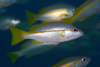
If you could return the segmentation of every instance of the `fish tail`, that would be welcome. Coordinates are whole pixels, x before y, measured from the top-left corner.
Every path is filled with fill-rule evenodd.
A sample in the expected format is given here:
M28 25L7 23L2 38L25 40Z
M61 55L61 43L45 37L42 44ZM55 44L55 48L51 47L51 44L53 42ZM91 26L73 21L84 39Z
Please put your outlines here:
M10 52L6 54L11 58L11 62L12 64L20 57L16 54L20 53L17 51L15 52Z
M73 24L72 18L63 18L65 19L61 19L61 21L66 22L72 24Z
M36 15L31 12L27 10L26 9L26 13L28 21L28 26L32 25L36 20L36 17L35 19Z
M16 28L11 26L8 27L10 28L12 35L12 41L11 45L14 45L26 39L22 36L26 33L26 32Z

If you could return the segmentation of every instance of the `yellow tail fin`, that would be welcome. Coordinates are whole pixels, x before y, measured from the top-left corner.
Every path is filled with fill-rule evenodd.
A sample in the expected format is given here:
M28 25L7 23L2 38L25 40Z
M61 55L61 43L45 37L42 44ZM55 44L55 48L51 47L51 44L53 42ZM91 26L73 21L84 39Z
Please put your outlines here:
M60 20L63 22L66 22L72 24L73 24L72 18L65 18Z
M9 26L12 34L12 44L10 45L14 45L26 39L23 38L23 34L27 33L26 32L16 28L11 26Z
M36 20L35 17L36 15L27 10L26 9L26 13L28 21L28 26L32 25Z
M6 54L11 58L11 63L13 63L20 57L17 56L18 52L11 52Z

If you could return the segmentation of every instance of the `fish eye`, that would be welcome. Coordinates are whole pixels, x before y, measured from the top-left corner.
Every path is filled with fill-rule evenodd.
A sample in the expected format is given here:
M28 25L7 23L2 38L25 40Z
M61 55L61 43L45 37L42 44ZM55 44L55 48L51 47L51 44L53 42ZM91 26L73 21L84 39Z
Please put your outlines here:
M75 31L73 32L75 32L79 31L75 28L71 30Z
M86 58L81 58L83 59L80 61L84 62L88 60Z

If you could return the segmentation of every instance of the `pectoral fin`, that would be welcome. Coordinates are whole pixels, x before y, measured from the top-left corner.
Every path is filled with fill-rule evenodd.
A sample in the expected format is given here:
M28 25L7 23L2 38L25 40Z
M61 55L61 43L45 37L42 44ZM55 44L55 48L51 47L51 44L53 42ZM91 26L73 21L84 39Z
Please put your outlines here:
M65 37L65 35L60 33L56 33L62 37Z
M67 16L70 14L63 13L62 15Z

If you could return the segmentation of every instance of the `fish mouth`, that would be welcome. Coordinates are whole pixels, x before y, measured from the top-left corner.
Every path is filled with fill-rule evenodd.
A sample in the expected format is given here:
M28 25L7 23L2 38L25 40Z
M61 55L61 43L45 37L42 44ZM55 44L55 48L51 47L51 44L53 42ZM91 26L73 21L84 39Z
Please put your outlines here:
M88 60L87 65L91 60L91 58L89 57L87 57Z
M76 35L75 39L80 37L84 35L85 34L81 31L78 31L81 33L77 34L77 37Z
M85 34L81 31L78 36L77 38L78 38L84 35Z
M80 35L81 36L85 35L84 34L81 30Z
M81 30L81 33L79 30L79 34L75 35L74 37L72 36L69 37L70 40L73 40L78 38L84 35L84 34Z

